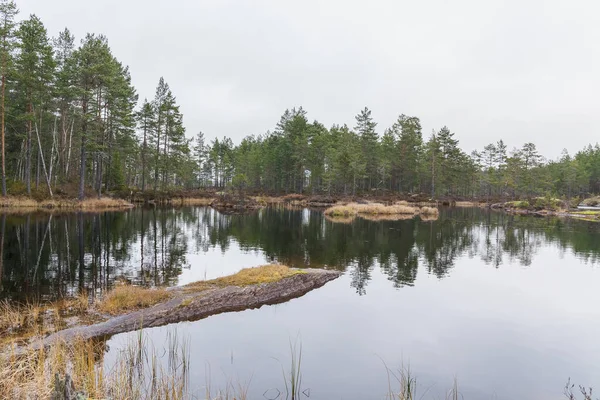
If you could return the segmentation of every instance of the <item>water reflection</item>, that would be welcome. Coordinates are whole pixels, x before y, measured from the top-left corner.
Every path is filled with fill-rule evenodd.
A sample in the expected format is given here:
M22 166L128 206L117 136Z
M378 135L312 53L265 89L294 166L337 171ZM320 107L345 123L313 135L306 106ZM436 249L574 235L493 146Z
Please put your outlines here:
M175 285L181 282L182 272L199 267L189 259L217 250L228 255L232 247L245 254L258 254L258 261L278 262L298 267L329 267L347 271L351 285L359 295L365 294L376 264L395 287L415 284L419 267L441 279L451 272L458 257L468 255L496 268L507 262L516 262L528 267L541 248L551 242L563 252L571 251L584 262L596 265L600 256L600 228L598 224L583 221L515 216L478 209L444 209L438 221L422 221L418 218L398 221L371 221L359 218L349 223L336 223L326 219L317 211L268 208L249 215L223 215L209 208L191 207L174 209L134 209L123 212L107 212L99 214L53 214L1 215L0 220L0 297L35 297L47 299L73 294L80 290L100 291L110 287L118 279L125 279L141 285Z

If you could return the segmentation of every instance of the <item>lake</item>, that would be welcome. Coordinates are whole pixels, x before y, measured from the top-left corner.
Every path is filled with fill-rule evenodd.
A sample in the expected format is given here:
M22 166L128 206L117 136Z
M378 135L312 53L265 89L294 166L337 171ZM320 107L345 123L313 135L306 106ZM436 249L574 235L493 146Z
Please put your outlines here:
M281 372L290 368L290 342L302 345L302 388L310 399L384 399L388 388L388 371L410 366L418 385L417 398L444 399L455 378L465 399L560 399L567 379L586 386L600 385L600 230L599 223L566 219L517 216L475 208L442 209L439 220L373 221L359 218L345 224L328 221L319 210L267 208L248 215L223 215L207 207L142 209L96 214L29 214L0 217L3 238L0 297L18 300L29 298L52 300L84 289L97 294L123 280L144 286L176 285L228 275L243 268L274 262L302 268L327 268L345 271L342 277L302 297L283 304L211 317L203 320L144 330L150 342L160 348L172 333L189 340L191 388L202 395L208 380L214 388L248 383L250 399L274 398L277 391L286 391ZM108 366L135 333L118 335L108 340L105 361Z

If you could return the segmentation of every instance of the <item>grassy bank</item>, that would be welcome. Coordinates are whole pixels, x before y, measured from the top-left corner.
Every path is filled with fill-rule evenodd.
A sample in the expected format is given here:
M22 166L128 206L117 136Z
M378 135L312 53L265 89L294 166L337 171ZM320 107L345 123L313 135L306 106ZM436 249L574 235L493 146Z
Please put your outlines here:
M390 205L386 205L379 203L350 203L343 205L337 205L327 208L323 213L330 218L339 218L345 221L356 216L371 220L392 220L409 219L417 215L421 215L430 219L435 218L440 214L438 208L426 206L420 207L403 201Z
M189 355L187 342L183 342L175 335L169 336L166 355L162 356L141 331L139 337L129 342L126 348L119 352L116 362L109 369L104 366L104 358L107 344L103 341L77 340L68 343L60 342L45 350L32 351L20 356L0 353L0 392L8 398L23 399L108 399L159 399L170 400L195 398L188 389L189 375ZM168 357L169 363L160 363L162 357Z
M6 301L0 301L0 350L3 345L14 343L22 343L60 331L67 326L67 322L76 320L78 325L87 325L105 320L110 316L115 316L150 307L163 303L177 295L199 292L215 288L222 288L232 286L241 287L275 282L291 276L304 273L286 266L273 264L243 269L237 273L232 275L210 280L195 282L182 287L180 291L173 291L162 288L146 288L129 285L123 285L117 286L99 298L91 298L84 292L77 297L65 299L47 304L32 303L26 304L17 304Z
M144 288L136 286L124 285L115 288L107 294L95 304L94 308L104 313L116 315L153 306L166 301L174 296L174 292L161 288ZM238 287L275 282L280 280L304 272L281 265L264 265L256 267L243 269L237 273L229 276L203 281L194 282L183 287L183 291L187 293L202 291L217 287L239 286Z
M275 282L294 275L305 273L300 270L293 269L283 265L272 264L250 268L241 269L238 273L232 275L209 280L192 283L185 286L186 290L205 290L212 287L219 287L236 286L241 287L245 286L269 283Z
M29 197L18 197L9 196L5 197L0 197L0 211L4 212L19 211L25 212L39 210L79 210L92 211L116 209L123 209L132 207L132 204L122 199L118 199L107 197L86 199L82 201L72 199L58 198L48 199L39 201Z

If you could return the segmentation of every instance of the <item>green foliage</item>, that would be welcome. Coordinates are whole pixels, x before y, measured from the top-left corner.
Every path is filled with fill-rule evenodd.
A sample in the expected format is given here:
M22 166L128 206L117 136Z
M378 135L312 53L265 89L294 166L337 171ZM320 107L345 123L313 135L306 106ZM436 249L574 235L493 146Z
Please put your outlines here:
M229 187L263 192L360 195L375 192L380 193L427 194L431 197L466 197L497 201L533 199L533 207L557 208L562 205L539 197L563 199L570 203L600 193L600 147L590 145L573 156L564 151L559 160L544 160L533 143L526 143L510 152L502 139L468 155L461 149L456 136L447 126L435 131L424 141L420 118L403 114L380 135L371 110L365 107L356 114L354 128L337 124L327 127L318 121L311 121L302 106L285 110L274 129L263 134L247 136L237 145L228 137L209 139L201 132L192 140L186 136L182 113L175 96L165 79L160 78L153 98L139 104L129 69L113 55L106 37L89 33L77 45L74 37L67 28L51 41L41 20L33 15L17 24L15 20L18 11L13 0L0 0L0 73L6 100L1 112L6 130L6 176L22 183L29 194L32 187L49 192L63 186L73 187L79 181L79 196L124 188L151 189L157 194L182 189L215 187L219 190ZM22 188L9 184L8 194L20 194Z

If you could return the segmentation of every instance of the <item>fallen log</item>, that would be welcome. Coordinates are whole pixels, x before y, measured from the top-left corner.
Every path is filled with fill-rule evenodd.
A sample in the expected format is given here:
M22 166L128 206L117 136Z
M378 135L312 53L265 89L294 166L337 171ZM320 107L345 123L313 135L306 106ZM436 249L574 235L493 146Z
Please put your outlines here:
M341 275L339 271L316 269L306 269L298 273L274 282L243 286L230 286L199 291L194 291L187 287L177 287L172 289L173 297L167 301L154 306L111 318L103 322L87 326L79 326L59 331L31 344L28 349L38 349L49 346L56 341L69 342L76 339L89 339L105 337L136 330L143 328L156 327L178 322L199 320L217 314L228 312L259 308L263 306L281 303L302 296L312 290L320 287Z

